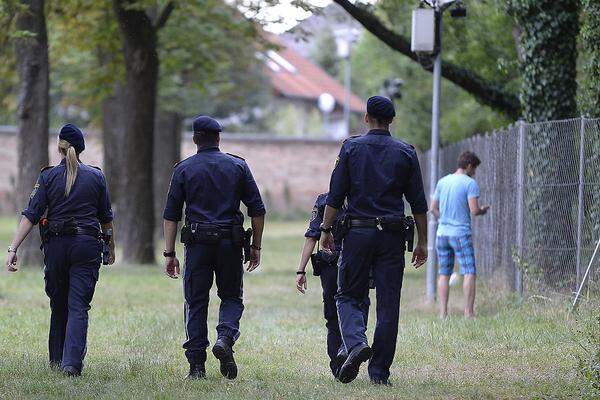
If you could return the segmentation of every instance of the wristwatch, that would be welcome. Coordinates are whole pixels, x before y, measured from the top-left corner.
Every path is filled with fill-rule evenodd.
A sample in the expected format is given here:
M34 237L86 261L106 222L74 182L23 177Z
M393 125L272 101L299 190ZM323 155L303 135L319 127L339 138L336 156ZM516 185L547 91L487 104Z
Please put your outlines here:
M320 231L324 233L330 233L332 230L332 226L330 226L326 228L325 228L323 224L321 224L319 228Z
M164 252L163 250L163 255L165 258L170 257L175 257L176 255L176 254L175 250L174 250L170 252L168 252L165 250Z

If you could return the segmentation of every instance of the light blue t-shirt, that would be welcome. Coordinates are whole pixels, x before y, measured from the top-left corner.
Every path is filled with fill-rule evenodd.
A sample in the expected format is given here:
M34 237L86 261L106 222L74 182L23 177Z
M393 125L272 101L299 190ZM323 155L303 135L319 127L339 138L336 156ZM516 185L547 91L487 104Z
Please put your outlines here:
M471 217L468 203L468 199L473 198L478 198L480 195L480 190L477 182L466 174L451 174L444 177L438 181L434 195L434 199L439 202L440 217L438 223L437 236L461 236L471 234Z

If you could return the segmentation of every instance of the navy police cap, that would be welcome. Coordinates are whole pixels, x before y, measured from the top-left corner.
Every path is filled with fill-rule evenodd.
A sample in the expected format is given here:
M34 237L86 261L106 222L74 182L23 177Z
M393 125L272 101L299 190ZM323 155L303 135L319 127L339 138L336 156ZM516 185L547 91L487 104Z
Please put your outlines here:
M197 133L205 131L214 132L221 132L222 128L218 121L210 117L206 116L197 116L193 121L193 129L194 133Z
M368 99L367 104L367 113L373 117L378 118L390 119L396 116L394 105L391 100L385 97L381 96L373 96Z
M78 154L84 151L85 147L85 143L83 134L81 130L76 126L72 124L65 124L60 130L59 135L59 139L64 140L71 144L75 150Z

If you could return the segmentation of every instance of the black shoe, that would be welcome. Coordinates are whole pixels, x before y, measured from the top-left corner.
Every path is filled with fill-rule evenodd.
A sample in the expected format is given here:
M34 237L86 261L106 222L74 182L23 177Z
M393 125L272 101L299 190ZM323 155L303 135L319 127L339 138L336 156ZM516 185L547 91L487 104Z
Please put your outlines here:
M61 361L51 361L50 364L50 368L53 370L58 371L62 371L61 365Z
M333 374L337 381L342 366L345 362L348 357L348 355L344 348L342 346L339 351L332 364L333 364Z
M389 379L371 378L370 379L371 383L375 385L393 386Z
M368 345L363 343L356 346L349 353L348 357L342 366L340 370L338 378L340 382L344 383L348 383L352 381L357 377L359 370L360 364L369 360L372 353L371 349Z
M190 367L188 375L187 374L186 379L201 379L206 377L206 373L204 364L190 364Z
M228 379L236 379L238 371L233 355L233 351L231 345L231 340L228 338L218 338L215 344L212 349L213 354L220 362L220 371L222 375Z
M67 376L72 377L77 377L81 376L81 371L78 369L72 366L65 366L61 368L63 369L62 370Z

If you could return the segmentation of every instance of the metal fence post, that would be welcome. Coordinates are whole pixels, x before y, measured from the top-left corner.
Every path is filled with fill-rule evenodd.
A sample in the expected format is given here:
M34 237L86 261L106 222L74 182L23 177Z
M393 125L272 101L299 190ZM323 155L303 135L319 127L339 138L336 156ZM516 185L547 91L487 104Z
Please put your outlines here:
M581 281L581 257L582 235L584 212L584 158L585 152L584 148L585 140L585 126L586 118L582 116L581 119L580 135L579 154L579 176L578 199L578 208L576 248L576 288Z
M522 262L524 239L524 214L523 210L524 204L524 183L525 175L524 171L525 167L525 122L519 119L518 124L519 133L518 150L517 177L517 197L516 212L517 248L518 262ZM521 268L515 263L515 280L514 284L516 292L522 295L523 291Z

